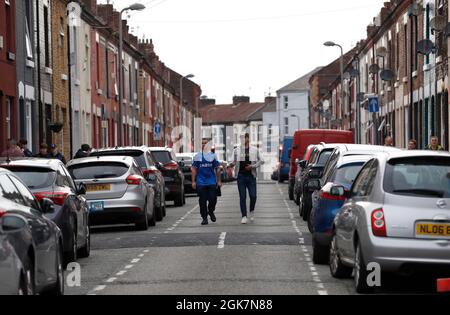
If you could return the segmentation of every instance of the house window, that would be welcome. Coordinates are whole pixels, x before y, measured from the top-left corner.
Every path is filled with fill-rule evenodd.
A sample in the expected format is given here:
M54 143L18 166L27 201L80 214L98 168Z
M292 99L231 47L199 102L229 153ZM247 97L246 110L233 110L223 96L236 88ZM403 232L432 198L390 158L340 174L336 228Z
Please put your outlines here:
M406 24L404 27L404 76L406 77L408 74L408 52L409 54L408 45L408 28Z
M26 47L27 59L29 60L33 60L33 53L31 41L29 25L28 19L26 19L25 22L25 29L26 43Z
M44 33L45 53L45 67L50 68L50 38L49 11L48 6L44 6Z
M65 33L64 31L64 27L65 23L64 22L64 18L62 17L60 17L59 33L58 36L58 47L63 47Z
M289 118L287 117L284 118L285 122L284 121L285 129L285 135L289 134L290 129L289 128Z
M12 23L13 25L11 7L8 1L7 0L5 7L6 37L6 43L5 41L6 47L6 51L9 52L13 52L13 37Z
M289 98L288 96L284 96L284 109L288 109L289 107Z

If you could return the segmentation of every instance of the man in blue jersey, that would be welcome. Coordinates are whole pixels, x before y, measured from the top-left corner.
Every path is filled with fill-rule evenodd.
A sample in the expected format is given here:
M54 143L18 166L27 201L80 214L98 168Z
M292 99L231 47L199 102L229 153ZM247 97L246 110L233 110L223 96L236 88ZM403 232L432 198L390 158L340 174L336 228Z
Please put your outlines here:
M202 152L197 154L194 158L194 161L192 167L192 188L198 192L199 200L200 212L203 220L201 224L206 226L208 223L208 213L212 222L216 222L216 217L214 213L217 202L217 188L222 186L220 172L220 165L215 154L207 150L208 139L202 139Z

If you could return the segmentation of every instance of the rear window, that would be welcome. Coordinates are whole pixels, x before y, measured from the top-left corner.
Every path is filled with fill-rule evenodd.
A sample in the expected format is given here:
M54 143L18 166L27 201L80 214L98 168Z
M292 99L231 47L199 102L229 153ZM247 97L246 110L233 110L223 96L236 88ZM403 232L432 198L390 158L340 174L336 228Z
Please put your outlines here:
M50 169L33 167L13 166L5 167L14 173L18 177L27 185L29 189L40 189L52 186L55 183L57 174L56 172Z
M169 151L153 151L152 154L156 161L161 162L159 163L167 164L173 161Z
M92 179L96 179L115 178L120 177L124 175L128 172L129 168L126 164L113 162L98 162L94 163L79 164L71 167L69 169L70 173L75 180Z
M193 158L191 157L177 157L177 159L179 162L183 162L182 161L186 164L192 164L193 160Z
M393 194L413 196L423 197L444 198L450 198L450 158L446 157L428 157L414 157L391 160L387 165L384 183L384 188L386 192Z
M317 166L325 166L325 165L328 161L333 151L331 150L326 150L322 151L319 157L317 164Z
M144 153L141 151L123 151L115 150L117 151L113 151L95 152L90 155L93 156L124 156L133 157L140 168L147 168L146 159L145 161Z
M356 178L356 177L362 168L364 164L365 163L357 163L353 164L349 164L344 166L336 170L334 177L333 182L346 186L351 186Z

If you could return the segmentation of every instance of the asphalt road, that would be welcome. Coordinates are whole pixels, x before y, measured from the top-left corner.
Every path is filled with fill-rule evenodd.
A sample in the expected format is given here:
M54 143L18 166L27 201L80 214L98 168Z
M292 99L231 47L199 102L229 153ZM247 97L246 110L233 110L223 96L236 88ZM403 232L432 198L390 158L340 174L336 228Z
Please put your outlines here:
M153 295L333 295L355 294L352 280L338 280L331 277L328 266L312 265L311 237L304 222L299 218L297 205L288 200L287 186L272 182L258 184L258 200L255 222L244 225L240 224L239 198L235 182L223 187L223 197L219 198L216 214L219 221L202 227L196 197L187 198L187 204L180 208L169 206L165 220L145 232L137 232L129 226L93 228L91 257L78 261L81 265L81 287L66 287L66 294L114 295L118 294ZM434 293L434 283L415 279L390 279L388 285L377 291L382 294L421 293Z

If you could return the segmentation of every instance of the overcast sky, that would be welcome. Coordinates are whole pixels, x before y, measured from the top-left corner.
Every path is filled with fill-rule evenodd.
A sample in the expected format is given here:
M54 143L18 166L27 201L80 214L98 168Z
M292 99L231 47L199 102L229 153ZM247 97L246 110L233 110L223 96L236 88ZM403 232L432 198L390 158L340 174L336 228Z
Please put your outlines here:
M111 2L118 10L135 2L139 2L146 5L146 11L132 13L129 18L129 23L133 28L133 34L153 40L156 52L167 66L184 75L191 73L195 74L194 81L202 86L203 94L216 99L218 104L230 103L233 95L249 95L253 101L262 101L269 92L274 96L277 90L319 66L325 66L339 56L339 49L323 47L323 42L331 40L341 44L347 50L351 49L358 41L366 37L366 27L379 12L385 0L214 0L116 0ZM105 4L108 0L101 0Z

